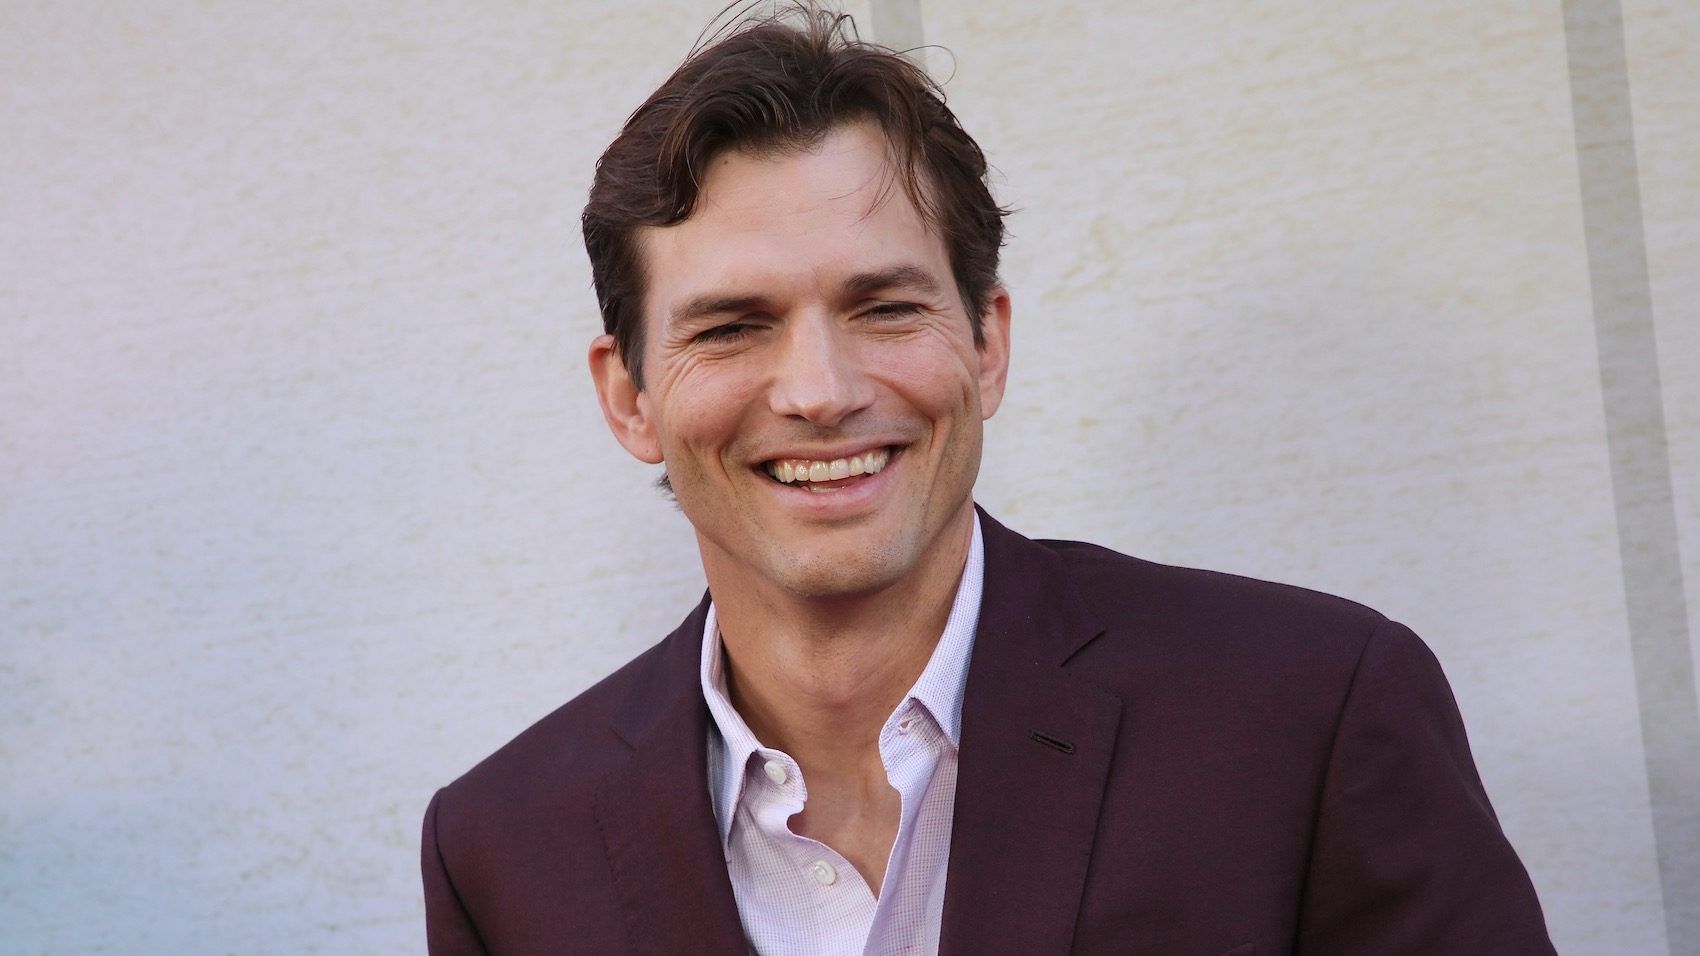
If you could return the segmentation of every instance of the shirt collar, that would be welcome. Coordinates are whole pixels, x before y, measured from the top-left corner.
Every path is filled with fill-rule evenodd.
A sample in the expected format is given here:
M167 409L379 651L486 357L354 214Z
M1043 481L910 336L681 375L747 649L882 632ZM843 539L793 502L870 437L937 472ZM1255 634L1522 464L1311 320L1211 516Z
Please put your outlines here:
M983 593L984 559L980 520L977 510L973 515L969 552L944 630L924 670L898 707L900 711L912 699L925 708L954 748L960 745L962 703ZM711 600L705 619L700 669L701 690L715 725L710 732L710 789L723 843L728 838L735 807L740 799L750 757L764 748L727 697L724 657L715 608Z
M928 663L906 697L917 701L928 710L954 748L960 746L961 712L970 658L975 637L983 592L984 560L979 515L975 512L969 554L943 633Z

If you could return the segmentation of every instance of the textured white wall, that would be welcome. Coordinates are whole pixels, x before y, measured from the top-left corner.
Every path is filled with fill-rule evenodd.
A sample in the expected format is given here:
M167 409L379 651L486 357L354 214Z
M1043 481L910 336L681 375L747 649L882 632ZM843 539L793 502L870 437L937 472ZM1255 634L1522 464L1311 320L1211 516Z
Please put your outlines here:
M0 953L394 952L421 949L417 821L431 790L671 628L702 586L687 528L604 432L583 369L583 347L598 326L575 223L596 153L689 45L719 0L662 4L12 4L0 15L0 648ZM1490 793L1536 880L1564 953L1666 952L1592 319L1562 16L1556 4L997 4L924 0L918 19L956 107L1001 170L1000 195L1020 208L1005 271L1018 303L1012 394L992 427L981 500L1021 530L1338 591L1379 607L1423 632L1451 673ZM1628 0L1624 6L1662 384L1692 621L1700 578L1700 186L1693 158L1700 15L1681 0Z
M1626 41L1635 124L1653 313L1657 328L1661 378L1683 564L1693 655L1700 660L1700 140L1695 125L1700 109L1700 4L1628 0L1624 7Z

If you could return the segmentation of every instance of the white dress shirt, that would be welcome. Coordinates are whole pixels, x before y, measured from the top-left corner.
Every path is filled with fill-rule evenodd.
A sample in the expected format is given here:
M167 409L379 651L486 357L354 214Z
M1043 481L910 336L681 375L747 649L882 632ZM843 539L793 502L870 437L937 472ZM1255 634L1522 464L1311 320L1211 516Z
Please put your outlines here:
M937 953L954 805L963 692L980 609L984 567L981 531L976 513L968 557L943 634L922 674L882 727L878 745L889 783L901 796L900 822L878 899L853 865L833 848L791 831L788 819L803 809L809 792L794 758L760 743L727 698L721 640L712 603L705 622L701 669L702 690L713 718L708 741L708 784L741 921L752 951L767 956L844 956Z

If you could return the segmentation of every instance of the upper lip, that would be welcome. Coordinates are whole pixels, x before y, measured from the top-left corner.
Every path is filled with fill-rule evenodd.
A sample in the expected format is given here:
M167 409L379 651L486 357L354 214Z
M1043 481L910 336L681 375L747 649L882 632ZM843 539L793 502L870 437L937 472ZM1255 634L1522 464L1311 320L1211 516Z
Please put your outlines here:
M847 445L834 449L789 449L762 457L756 460L756 465L764 465L771 462L797 460L829 462L840 459L846 459L881 449L899 446L894 442L873 442Z

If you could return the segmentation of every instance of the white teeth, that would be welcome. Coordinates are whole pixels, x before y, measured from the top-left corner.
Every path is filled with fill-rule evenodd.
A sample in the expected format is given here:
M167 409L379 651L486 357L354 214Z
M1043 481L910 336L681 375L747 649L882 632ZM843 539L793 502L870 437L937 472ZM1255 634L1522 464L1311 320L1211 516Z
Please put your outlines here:
M877 474L888 464L890 455L889 450L882 448L854 456L827 461L819 460L778 460L768 463L766 469L770 476L783 483L805 483L812 490L830 490L813 488L812 483L836 480L864 474L869 475Z

